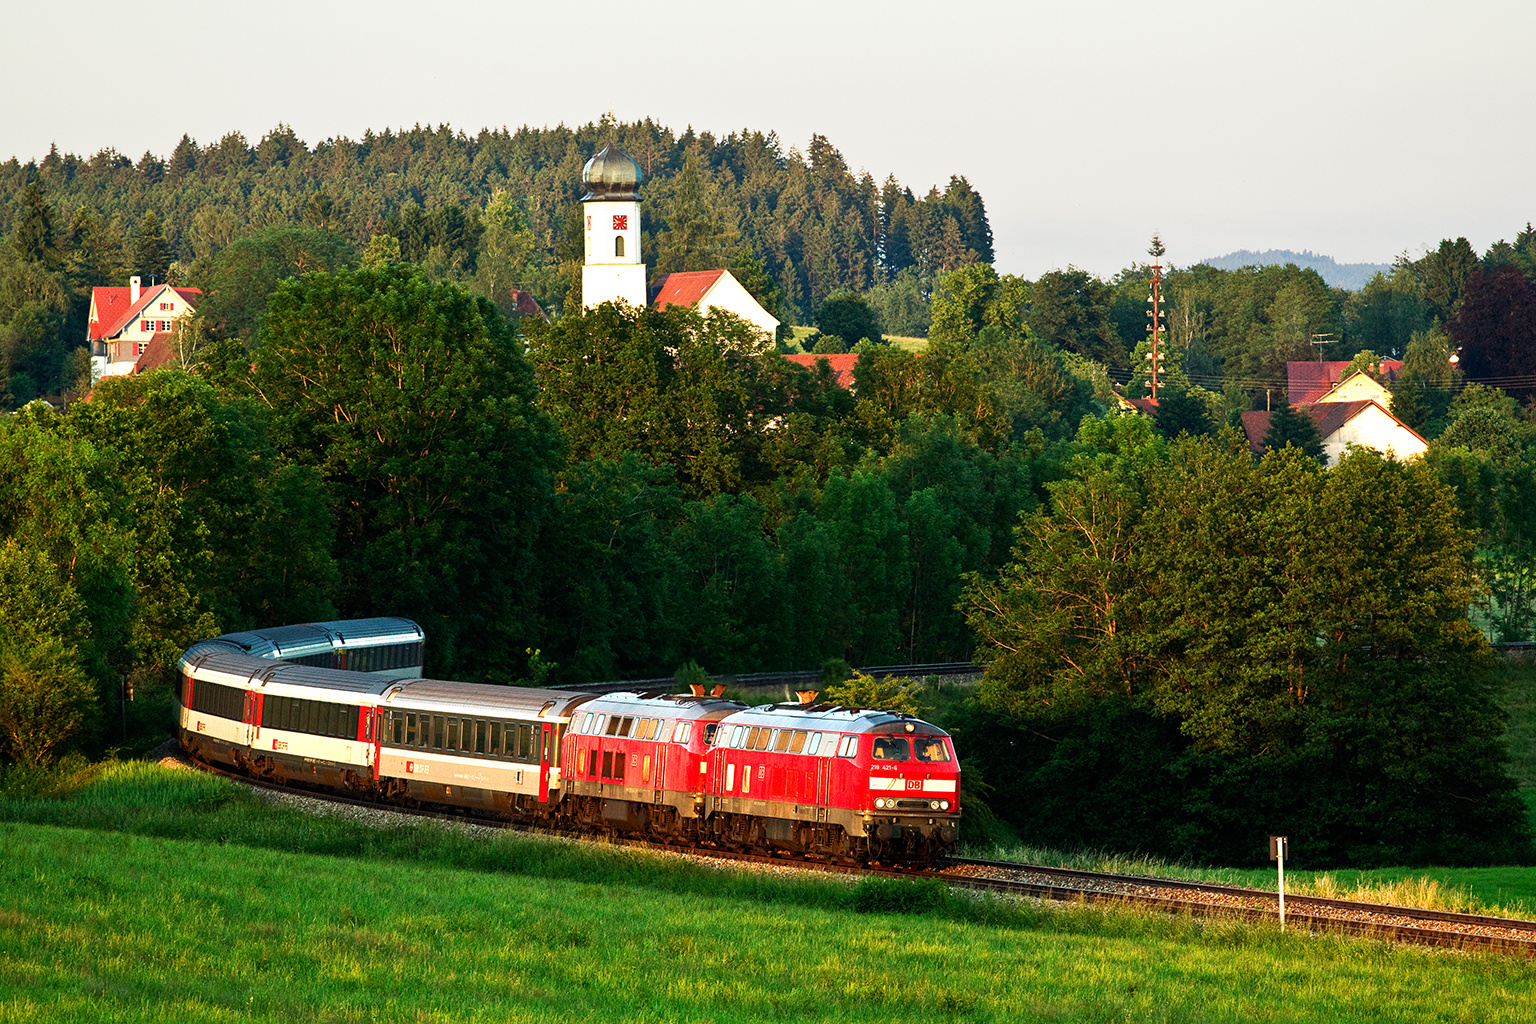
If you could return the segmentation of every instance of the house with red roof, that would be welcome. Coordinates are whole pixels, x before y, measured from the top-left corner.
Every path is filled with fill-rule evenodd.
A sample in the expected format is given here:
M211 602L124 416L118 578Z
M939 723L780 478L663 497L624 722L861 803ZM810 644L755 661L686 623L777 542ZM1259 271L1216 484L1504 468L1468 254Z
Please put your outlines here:
M674 305L696 307L702 312L718 309L730 312L754 325L771 340L775 335L780 321L765 310L728 269L704 271L670 273L658 283L651 303L654 309L662 309Z
M1335 465L1350 445L1368 447L1398 459L1415 459L1427 450L1427 442L1390 412L1391 393L1377 380L1362 370L1341 381L1337 375L1348 363L1288 363L1288 380L1292 406L1312 419L1322 440L1328 465ZM1268 430L1271 413L1265 409L1242 413L1242 423L1251 449L1256 453L1263 452L1263 439ZM1395 375L1401 368L1402 363L1383 361L1381 370ZM1296 372L1299 367L1334 367L1331 380L1327 370ZM1306 402L1296 402L1297 394L1313 396Z
M1290 404L1298 408L1321 399L1333 389L1341 384L1340 377L1350 364L1350 361L1293 361L1287 363L1287 392ZM1403 366L1401 360L1382 360L1378 365L1378 373L1389 381L1395 381ZM1361 375L1351 375L1352 380Z
M195 311L202 294L199 289L177 287L166 284L142 286L140 277L133 276L127 287L99 286L93 288L87 328L95 378L137 373L167 365L175 355L171 337L179 320Z

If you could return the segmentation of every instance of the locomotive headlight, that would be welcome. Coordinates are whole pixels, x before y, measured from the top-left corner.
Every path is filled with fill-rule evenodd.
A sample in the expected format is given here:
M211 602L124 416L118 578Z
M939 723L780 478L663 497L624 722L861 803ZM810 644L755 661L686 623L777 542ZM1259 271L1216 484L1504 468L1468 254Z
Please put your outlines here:
M875 801L875 805L877 809L884 809L887 805L888 801L884 798L877 798Z
M939 802L939 806L942 810L946 811L950 809L950 803L947 799Z
M935 800L930 802L930 809L935 810L939 810L941 805L941 801Z

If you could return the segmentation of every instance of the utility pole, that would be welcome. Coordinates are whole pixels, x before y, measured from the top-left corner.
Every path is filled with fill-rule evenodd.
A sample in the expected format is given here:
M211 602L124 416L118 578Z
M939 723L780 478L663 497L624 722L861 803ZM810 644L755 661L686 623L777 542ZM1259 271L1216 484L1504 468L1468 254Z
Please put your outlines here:
M1310 335L1311 344L1317 348L1318 352L1318 363L1324 362L1323 355L1323 346L1332 343L1332 338L1331 333L1323 333Z
M1152 272L1148 301L1149 307L1147 314L1149 321L1146 329L1151 335L1151 350L1146 358L1151 362L1150 377L1150 389L1153 402L1157 401L1158 395L1160 364L1160 342L1163 329L1160 288L1162 282L1160 259L1166 252L1158 234L1154 233L1148 253L1153 257Z

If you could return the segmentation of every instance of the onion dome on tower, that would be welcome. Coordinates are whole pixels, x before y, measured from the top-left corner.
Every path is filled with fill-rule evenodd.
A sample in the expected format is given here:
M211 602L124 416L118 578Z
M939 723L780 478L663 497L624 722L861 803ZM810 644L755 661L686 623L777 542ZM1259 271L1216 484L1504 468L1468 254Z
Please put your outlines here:
M586 162L583 170L582 181L586 191L581 201L639 201L639 187L644 177L639 165L629 154L611 142Z

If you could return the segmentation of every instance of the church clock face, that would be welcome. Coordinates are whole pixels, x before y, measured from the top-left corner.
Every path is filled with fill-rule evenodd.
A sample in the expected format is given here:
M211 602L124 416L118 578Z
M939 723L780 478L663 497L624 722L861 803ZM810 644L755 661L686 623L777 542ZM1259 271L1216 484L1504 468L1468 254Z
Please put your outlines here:
M612 230L617 231L622 231L627 230L627 214L615 214L612 218Z

